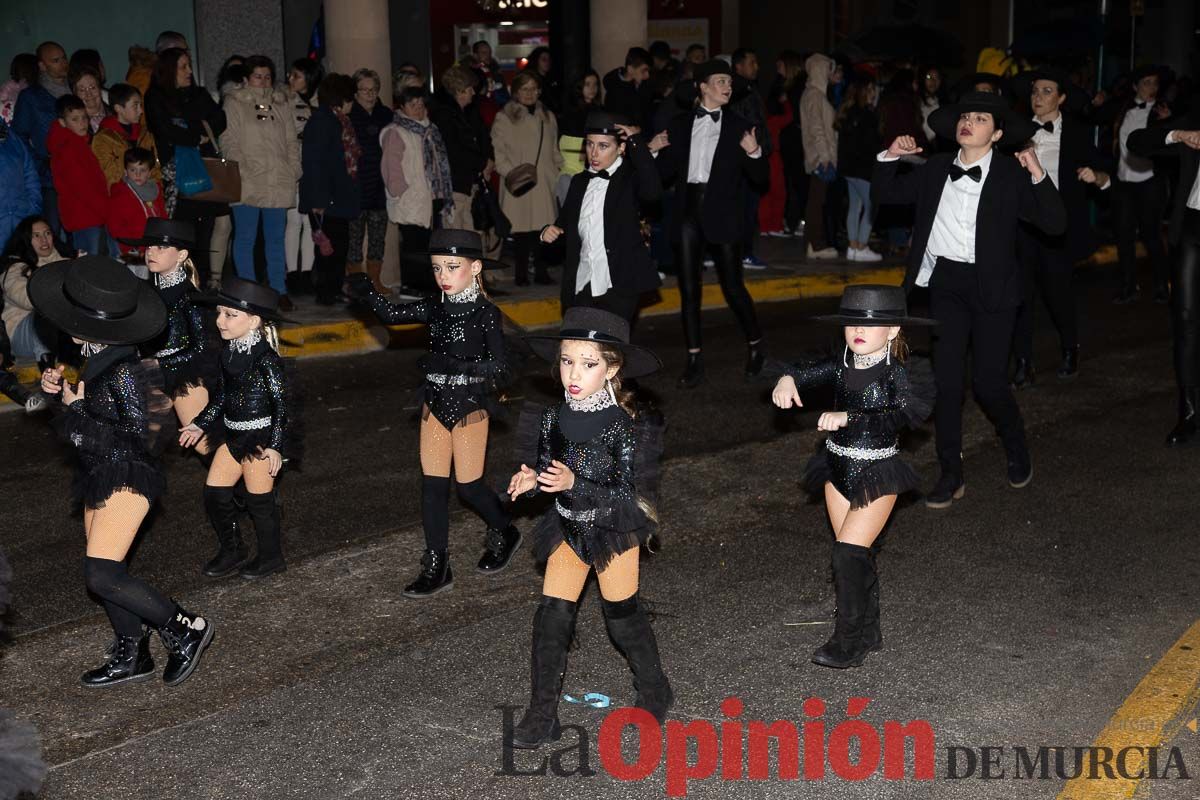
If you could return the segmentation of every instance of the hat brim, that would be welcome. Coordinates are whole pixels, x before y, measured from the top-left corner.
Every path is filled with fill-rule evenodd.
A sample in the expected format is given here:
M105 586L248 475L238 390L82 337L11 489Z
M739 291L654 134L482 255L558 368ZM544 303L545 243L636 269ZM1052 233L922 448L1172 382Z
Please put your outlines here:
M264 319L273 322L296 323L296 320L285 317L276 310L268 309L225 294L219 291L214 293L199 294L192 296L192 302L199 305L212 306L224 306L236 309L259 316Z
M123 244L133 247L146 247L155 245L172 247L191 250L195 248L195 243L172 237L167 237L127 239L118 237L117 241Z
M156 289L145 281L139 281L136 309L132 315L118 319L101 319L88 314L70 301L64 292L64 283L72 260L67 259L40 267L33 272L28 284L28 292L30 300L38 312L67 335L86 341L109 345L137 344L153 338L163 330L167 321L167 311Z
M810 319L815 321L846 326L874 327L913 326L935 326L939 324L936 320L925 318L908 316L897 318L865 318L836 314L815 316Z
M957 125L960 115L967 111L978 111L991 114L1003 120L1003 134L996 147L1008 151L1020 150L1033 136L1038 127L1032 120L1009 109L986 107L973 103L964 103L960 102L939 107L928 116L928 125L937 135L951 142L957 142Z
M460 258L469 262L478 261L482 262L484 270L506 269L511 265L479 255L460 253L452 253L440 251L418 251L402 254L401 258L409 263L421 262L428 264L430 259L434 256L443 256Z
M614 342L603 342L621 349L625 362L621 369L621 376L627 378L638 378L655 372L662 368L662 362L653 352L643 346ZM571 338L555 334L537 334L523 337L533 352L539 357L551 364L557 362L560 342Z

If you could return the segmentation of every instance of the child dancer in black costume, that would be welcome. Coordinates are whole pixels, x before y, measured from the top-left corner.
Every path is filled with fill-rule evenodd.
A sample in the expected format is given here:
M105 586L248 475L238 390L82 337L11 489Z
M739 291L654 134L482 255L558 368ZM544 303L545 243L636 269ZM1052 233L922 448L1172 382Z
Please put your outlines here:
M60 367L43 372L42 390L65 407L57 422L65 438L75 446L80 461L72 494L82 506L87 548L84 570L88 590L101 598L116 636L106 663L83 674L80 681L90 689L147 679L155 672L143 623L157 630L170 655L162 678L169 685L177 685L191 676L214 633L210 620L187 612L146 583L130 575L125 560L147 512L166 484L154 454L154 436L169 417L167 399L149 384L157 371L142 366L134 345L155 336L166 324L166 309L153 288L133 275L126 266L104 257L83 257L43 266L30 278L29 293L36 310L81 345L88 356L76 389L64 383Z
M479 273L487 266L505 266L484 258L481 237L474 231L440 229L431 234L429 251L435 283L442 289L442 299L426 299L395 305L373 289L369 282L352 274L348 288L355 298L367 304L384 324L421 323L429 325L430 353L421 360L425 375L420 442L420 455L423 478L421 507L426 547L419 576L402 593L408 598L426 598L452 588L453 578L448 559L450 473L453 465L459 497L480 515L488 526L485 549L476 570L489 576L507 568L522 539L497 494L486 486L483 477L490 420L499 409L496 390L510 381L510 369L505 353L501 312L484 293Z
M637 706L650 712L661 723L673 702L673 691L661 667L656 640L638 596L639 551L656 525L652 499L661 447L661 425L652 425L640 416L636 421L628 393L621 392L621 379L643 376L662 366L649 350L629 344L629 322L597 308L570 307L556 336L528 337L535 353L556 365L566 398L538 415L523 413L518 438L526 449L537 439L535 470L523 463L507 488L511 497L539 491L555 493L555 501L534 533L537 560L547 562L541 601L533 620L530 706L514 731L513 746L530 750L560 737L557 704L580 596L592 567L596 569L608 631L633 670Z
M198 277L188 250L194 246L195 227L193 222L150 217L146 222L143 238L121 241L126 244L144 249L146 264L155 286L167 309L167 325L164 331L147 345L145 353L156 360L162 372L164 390L171 399L180 427L186 427L209 403L210 391L220 380L220 369L210 327L200 306L193 301L193 294L198 288ZM211 453L208 442L202 439L194 448L203 457Z
M926 419L932 411L932 376L913 381L903 362L906 350L899 326L932 324L929 320L908 317L903 288L890 286L856 285L846 287L838 314L816 318L844 325L845 349L842 360L829 359L810 366L784 366L771 398L782 409L802 406L799 391L830 383L834 385L836 410L821 414L817 429L830 432L820 453L809 462L804 481L810 490L823 492L835 539L832 555L837 611L834 636L813 654L813 663L834 668L858 667L869 652L879 649L882 642L879 625L878 584L872 546L888 520L899 494L917 488L917 475L899 458L897 434L900 429Z
M180 433L180 445L191 448L206 438L215 451L204 489L205 506L219 540L219 551L203 568L204 574L220 578L238 571L243 578L255 579L286 570L281 544L280 513L274 488L285 459L296 459L299 450L298 421L294 409L294 392L277 349L274 322L285 321L278 313L280 294L269 288L240 278L226 278L216 295L199 297L198 302L217 306L217 328L227 345L220 359L224 378L205 409ZM240 480L246 487L245 504L255 528L257 551L254 559L247 563L248 550L241 540L234 489Z

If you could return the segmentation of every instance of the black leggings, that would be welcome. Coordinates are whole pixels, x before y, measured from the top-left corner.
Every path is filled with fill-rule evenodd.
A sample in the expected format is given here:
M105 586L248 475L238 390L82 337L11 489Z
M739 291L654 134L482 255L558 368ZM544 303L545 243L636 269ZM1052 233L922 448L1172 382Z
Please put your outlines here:
M1137 286L1136 238L1139 232L1146 246L1152 268L1155 290L1166 287L1169 267L1161 232L1161 222L1166 200L1166 189L1160 177L1156 176L1139 183L1115 182L1114 210L1116 214L1118 255L1123 291L1133 291Z
M515 278L525 278L529 273L529 265L532 258L537 274L544 274L546 266L541 253L540 240L540 232L536 231L513 233L515 262Z
M137 637L141 635L143 621L156 629L165 626L174 614L174 605L153 588L141 580L130 575L124 562L88 557L84 558L84 572L87 588L101 599L116 635L124 637Z
M1172 298L1172 312L1175 370L1179 388L1200 388L1200 211L1188 210L1185 217L1186 232L1179 246L1173 277Z
M762 335L759 327L753 302L744 284L740 248L739 243L707 244L697 222L689 218L682 223L679 247L678 282L681 299L681 311L687 347L692 350L701 348L701 330L700 317L703 283L701 269L703 253L706 247L712 255L725 301L734 314L747 340L752 342L761 339Z

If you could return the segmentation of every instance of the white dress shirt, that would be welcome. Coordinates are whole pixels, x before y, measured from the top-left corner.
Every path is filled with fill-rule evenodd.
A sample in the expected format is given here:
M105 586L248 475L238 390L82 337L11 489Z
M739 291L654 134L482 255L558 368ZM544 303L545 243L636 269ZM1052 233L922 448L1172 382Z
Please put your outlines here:
M1146 127L1154 102L1147 102L1144 108L1131 107L1125 115L1118 133L1120 156L1117 172L1118 180L1129 183L1139 183L1150 179L1154 176L1153 162L1149 159L1130 153L1127 147L1127 139L1132 132Z
M1200 170L1194 179L1186 203L1187 208L1200 211ZM1170 131L1165 138L1165 144L1174 144L1180 141L1174 137L1174 131Z
M604 210L607 191L611 181L601 178L590 178L588 182L582 202L578 225L581 242L580 261L577 273L575 289L577 295L590 283L592 297L603 296L611 287L611 277L605 242ZM620 167L623 159L619 156L606 171L612 177ZM596 172L589 167L588 172Z
M721 119L714 122L710 116L695 117L692 127L687 183L707 183L710 177L712 164L725 115L725 109L720 109ZM702 111L710 112L714 110L701 106Z
M1059 171L1061 151L1062 118L1061 114L1049 122L1053 125L1053 131L1049 132L1040 127L1034 134L1033 141L1037 158L1056 188L1059 188ZM1034 122L1040 126L1042 122L1035 118Z

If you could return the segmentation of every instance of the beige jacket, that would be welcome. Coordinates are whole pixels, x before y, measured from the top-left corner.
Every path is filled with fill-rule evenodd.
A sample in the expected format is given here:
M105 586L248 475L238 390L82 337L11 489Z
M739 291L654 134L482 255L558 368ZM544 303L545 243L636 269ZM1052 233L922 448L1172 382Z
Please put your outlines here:
M389 220L402 225L415 225L427 228L432 228L433 206L432 189L426 177L422 139L416 134L394 123L384 128L380 135L382 151L381 171L385 187L386 204ZM429 120L425 120L426 125L432 124Z
M834 127L836 113L826 96L829 78L835 67L835 63L830 57L817 53L810 56L805 63L807 82L800 101L800 110L802 137L805 156L805 172L812 174L822 162L836 166L838 146L837 133Z
M224 156L238 163L241 176L243 204L263 208L288 208L296 205L296 186L301 174L299 138L296 133L294 110L285 94L280 90L242 87L227 94L224 106L228 125L220 140Z
M552 224L557 216L557 203L554 189L564 161L558 146L558 129L554 116L539 102L532 116L523 105L511 100L494 119L491 135L495 154L496 170L500 177L500 208L511 222L513 232L539 231L546 225ZM514 197L508 191L503 178L516 166L526 163L535 163L536 158L538 181L534 187L520 197ZM542 130L540 156L538 150L540 125Z
M4 272L2 280L3 304L2 320L7 334L11 339L18 324L31 314L34 310L27 291L28 279L24 274L25 264L19 262L13 264ZM55 251L48 257L39 259L38 267L62 260L62 256Z

